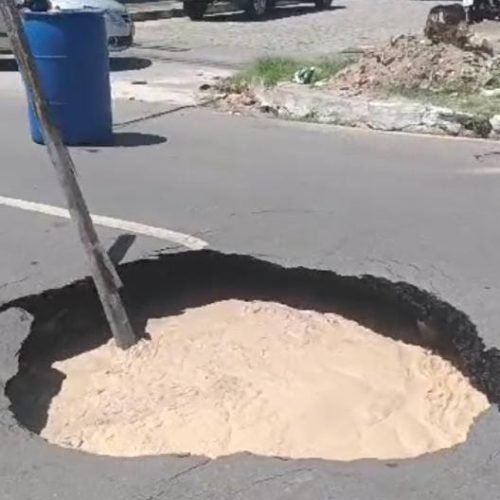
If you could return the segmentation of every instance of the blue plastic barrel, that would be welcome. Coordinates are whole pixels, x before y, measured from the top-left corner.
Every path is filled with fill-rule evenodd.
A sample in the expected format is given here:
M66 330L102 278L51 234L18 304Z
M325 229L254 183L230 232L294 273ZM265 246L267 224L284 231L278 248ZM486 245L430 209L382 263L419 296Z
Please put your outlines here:
M105 22L101 11L79 11L24 12L24 24L27 38L36 62L41 82L53 119L61 132L64 143L68 145L94 145L111 143L112 135L112 119L111 96L109 77L109 63ZM37 143L43 144L41 128L29 96L29 116L32 138Z

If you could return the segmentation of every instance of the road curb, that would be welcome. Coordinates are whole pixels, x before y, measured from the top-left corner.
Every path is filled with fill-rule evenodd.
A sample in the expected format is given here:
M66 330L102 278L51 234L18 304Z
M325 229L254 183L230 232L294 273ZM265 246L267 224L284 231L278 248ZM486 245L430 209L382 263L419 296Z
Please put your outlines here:
M257 87L252 90L261 109L283 118L354 127L361 127L384 131L424 133L425 134L500 139L500 117L496 116L490 117L457 111L449 108L400 99L373 99L361 96L350 96L301 85L285 83L272 88Z

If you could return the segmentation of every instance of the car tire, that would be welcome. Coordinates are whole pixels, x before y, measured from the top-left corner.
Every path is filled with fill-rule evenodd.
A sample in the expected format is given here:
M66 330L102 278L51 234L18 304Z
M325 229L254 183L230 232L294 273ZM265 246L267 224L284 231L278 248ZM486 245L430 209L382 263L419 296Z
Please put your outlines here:
M194 21L198 21L202 19L208 7L209 1L207 0L184 0L183 4L183 8L185 13L190 19Z
M314 4L315 4L316 9L321 10L325 10L330 9L330 8L332 4L332 0L315 0Z
M244 6L244 10L247 18L252 20L256 20L264 17L270 8L272 4L272 0L247 0Z

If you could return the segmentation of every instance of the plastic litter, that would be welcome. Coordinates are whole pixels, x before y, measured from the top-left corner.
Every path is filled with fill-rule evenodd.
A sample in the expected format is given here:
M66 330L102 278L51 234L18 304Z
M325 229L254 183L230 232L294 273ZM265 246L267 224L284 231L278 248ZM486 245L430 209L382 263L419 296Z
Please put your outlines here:
M305 84L312 84L313 80L317 73L317 68L313 66L309 67L305 67L295 72L293 79L294 83Z

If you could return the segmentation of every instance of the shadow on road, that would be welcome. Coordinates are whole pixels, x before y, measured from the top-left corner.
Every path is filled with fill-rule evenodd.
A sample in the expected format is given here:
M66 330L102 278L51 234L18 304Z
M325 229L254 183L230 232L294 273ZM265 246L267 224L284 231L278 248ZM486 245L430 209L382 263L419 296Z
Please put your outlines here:
M120 132L114 134L112 143L103 147L132 147L149 146L158 145L167 142L167 138L159 135L153 134L148 134L136 132Z
M110 72L119 72L146 69L152 65L152 61L148 58L136 57L112 57L110 60ZM7 57L3 58L0 58L0 72L18 72L18 66L16 60L12 57Z
M137 132L114 132L112 141L108 144L103 144L82 146L81 149L89 153L98 153L102 149L121 147L125 148L158 145L167 142L167 138L156 134L148 134Z
M113 264L117 265L124 259L128 251L134 243L136 239L136 234L125 234L119 235L107 251L108 255L113 263Z
M139 70L147 68L152 65L152 61L150 59L139 57L112 57L110 60L110 72L118 72L134 70Z
M16 60L12 57L7 57L3 58L4 57L0 58L0 73L5 72L17 72L18 70L18 66Z
M289 4L281 4L274 9L265 16L259 19L255 20L248 19L243 12L232 12L212 14L207 14L202 21L209 22L232 22L259 23L272 21L285 18L307 15L324 11L320 11L313 5L298 5L294 2ZM346 8L344 5L337 5L325 10L342 10Z

